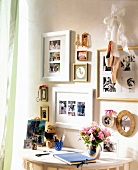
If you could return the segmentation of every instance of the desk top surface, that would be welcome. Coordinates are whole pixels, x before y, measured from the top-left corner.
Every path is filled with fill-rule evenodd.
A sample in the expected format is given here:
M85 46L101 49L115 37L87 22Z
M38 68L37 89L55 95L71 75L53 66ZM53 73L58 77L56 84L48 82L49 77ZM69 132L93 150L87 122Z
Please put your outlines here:
M67 153L68 151L71 152L83 152L80 150L68 148L63 148L62 151L56 151L53 149L49 149L42 147L44 148L39 148L36 150L28 149L24 149L19 153L21 157L25 160L30 161L28 162L39 164L43 164L50 167L59 167L59 168L64 166L65 167L69 168L71 166L64 162L54 157L53 154L58 153ZM97 168L101 167L104 168L116 167L123 166L124 164L132 162L134 160L131 158L115 158L105 157L101 157L95 161L97 162L95 163L85 164L82 166L89 169L90 167ZM45 155L38 157L37 158L36 154L42 154L46 153L45 151L51 152L50 153L49 155ZM75 166L74 166L75 169L77 167ZM84 154L88 156L88 155L84 153ZM71 167L73 168L73 166Z

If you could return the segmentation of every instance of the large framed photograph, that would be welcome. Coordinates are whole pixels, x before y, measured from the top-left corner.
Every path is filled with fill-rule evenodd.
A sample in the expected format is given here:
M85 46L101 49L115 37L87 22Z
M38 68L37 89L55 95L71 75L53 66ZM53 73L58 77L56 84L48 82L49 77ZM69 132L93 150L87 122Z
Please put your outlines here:
M69 71L70 65L70 30L66 30L64 31L53 32L43 33L42 36L42 51L41 70L41 76L42 80L55 82L59 81L59 82L63 81L64 82L68 82L70 79L70 74L69 76L70 70Z
M79 129L86 124L87 125L92 122L93 118L93 91L91 87L83 87L73 86L67 87L63 86L65 87L53 87L52 90L52 96L53 110L52 112L54 115L53 119L56 126L57 127L67 128L74 129Z
M49 121L49 106L40 106L40 116L41 120Z
M83 64L78 63L78 64L73 63L73 81L79 81L84 82L88 81L88 64L86 63L81 63Z
M26 139L28 139L33 140L31 141L37 143L37 145L39 145L43 146L44 142L45 132L45 120L35 120L31 119L33 120L28 120L27 124L27 128Z
M117 73L117 80L114 84L112 81L113 68L107 66L107 62L108 62L106 58L106 49L101 49L97 50L97 93L96 95L97 99L106 100L126 101L137 102L138 100L137 95L138 97L138 59L137 61L138 53L138 47L129 47L129 54L123 51L122 48L118 48L118 50L120 57L119 65Z

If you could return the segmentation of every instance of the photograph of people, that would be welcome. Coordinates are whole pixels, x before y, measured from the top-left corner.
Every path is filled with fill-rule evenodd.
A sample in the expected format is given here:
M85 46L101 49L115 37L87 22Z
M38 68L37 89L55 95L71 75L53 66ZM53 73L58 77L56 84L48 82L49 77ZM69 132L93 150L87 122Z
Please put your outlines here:
M49 66L49 72L52 73L59 73L60 71L60 63L50 63Z
M58 40L56 41L54 42L56 42L55 45L55 49L58 49L59 51L60 47L60 41Z
M38 121L40 120L28 120L27 129L26 139L31 139L37 143L42 144L43 144L44 140L45 125L45 121L44 120ZM41 138L41 142L40 140Z
M53 41L50 41L49 49L51 50L55 49L55 46Z
M66 101L59 101L59 114L66 114Z
M76 101L68 101L68 115L71 116L75 116L75 113Z
M111 78L112 77L103 77L103 88L104 92L116 92L115 84L112 83Z
M77 115L80 116L85 116L85 102L77 102Z

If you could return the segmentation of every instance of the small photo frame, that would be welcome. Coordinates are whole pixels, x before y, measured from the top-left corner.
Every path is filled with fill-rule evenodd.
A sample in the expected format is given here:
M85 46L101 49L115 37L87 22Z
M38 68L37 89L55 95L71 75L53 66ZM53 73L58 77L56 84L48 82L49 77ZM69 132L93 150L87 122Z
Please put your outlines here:
M73 81L80 81L84 82L88 81L88 72L87 74L88 70L88 64L87 63L81 64L75 64L74 62L73 67Z
M89 35L88 33L83 33L82 36L82 48L83 46L88 47L89 45L89 40L88 42L89 37L88 39Z
M49 106L40 106L40 116L41 120L49 121Z
M88 59L88 51L87 50L83 51L85 50L81 51L77 51L77 60L82 61L87 61Z
M114 137L111 137L109 142L105 141L102 143L102 155L104 156L117 157L118 155L118 140L113 138Z
M45 88L41 88L40 91L40 100L43 102L47 102L48 100L48 87L43 87Z
M24 142L24 149L31 149L32 147L32 140L30 139L25 139Z

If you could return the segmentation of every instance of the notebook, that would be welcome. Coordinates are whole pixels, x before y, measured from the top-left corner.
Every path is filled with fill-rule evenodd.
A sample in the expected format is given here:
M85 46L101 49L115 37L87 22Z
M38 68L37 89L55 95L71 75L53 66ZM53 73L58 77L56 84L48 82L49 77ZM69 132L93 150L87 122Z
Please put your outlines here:
M94 163L97 161L95 159L88 156L84 155L80 153L64 153L62 154L54 154L53 156L58 159L59 159L64 162L65 162L70 165L74 165L85 164L90 163Z

